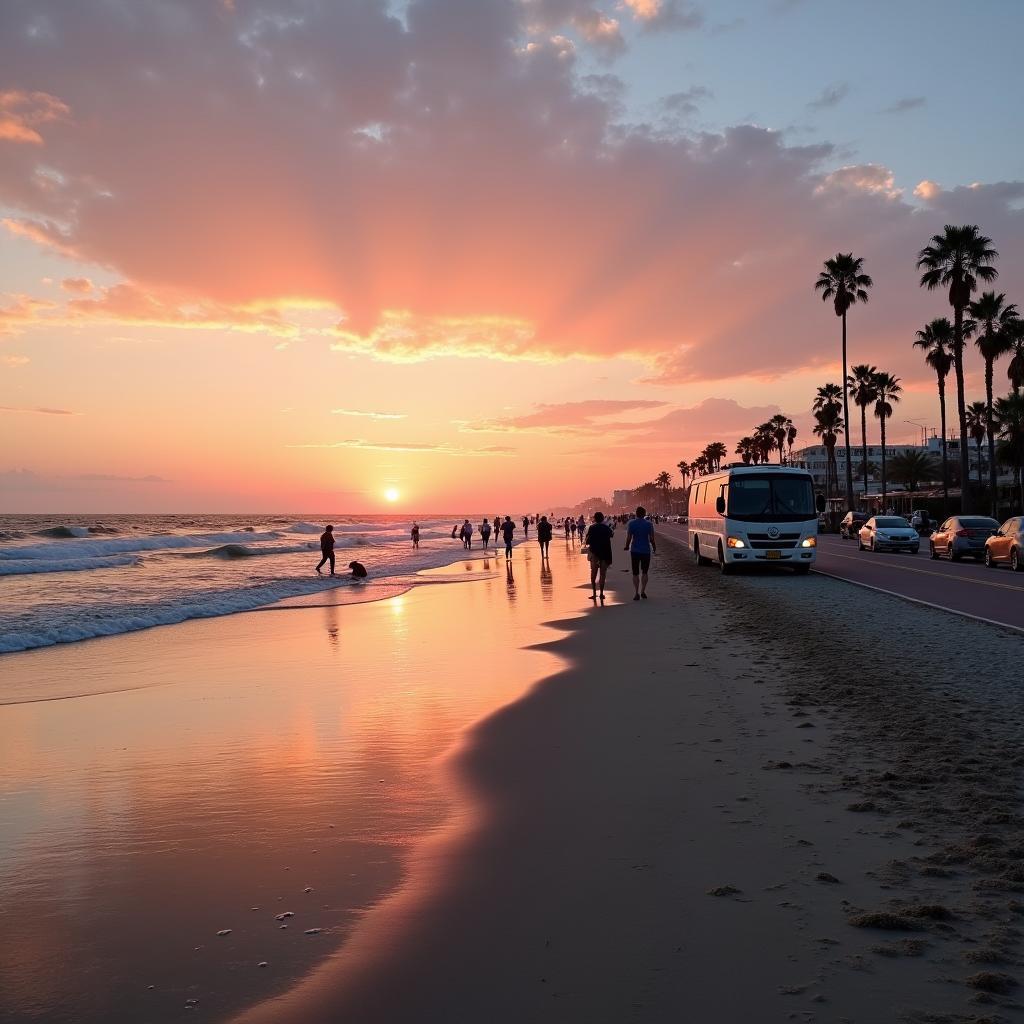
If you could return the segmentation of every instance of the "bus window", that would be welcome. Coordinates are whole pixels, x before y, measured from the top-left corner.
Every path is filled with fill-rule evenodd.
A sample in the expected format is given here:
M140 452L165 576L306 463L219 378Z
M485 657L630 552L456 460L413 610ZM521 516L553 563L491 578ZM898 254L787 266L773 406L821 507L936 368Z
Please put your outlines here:
M772 512L771 483L767 477L742 477L734 480L730 495L731 501L728 509L730 516L759 516Z

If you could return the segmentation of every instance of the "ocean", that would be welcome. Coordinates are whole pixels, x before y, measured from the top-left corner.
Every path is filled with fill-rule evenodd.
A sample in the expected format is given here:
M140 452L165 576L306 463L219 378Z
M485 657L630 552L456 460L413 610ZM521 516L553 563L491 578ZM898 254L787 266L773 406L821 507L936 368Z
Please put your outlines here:
M334 523L339 574L347 573L347 562L358 559L371 573L363 599L382 583L414 585L421 570L444 566L467 557L460 541L450 538L452 525L464 517L433 517L421 520L420 549L413 551L410 538L411 519L407 516L239 515L107 515L85 516L0 515L0 653L19 651L259 608L283 600L354 585L346 576L320 578L314 573L324 523Z

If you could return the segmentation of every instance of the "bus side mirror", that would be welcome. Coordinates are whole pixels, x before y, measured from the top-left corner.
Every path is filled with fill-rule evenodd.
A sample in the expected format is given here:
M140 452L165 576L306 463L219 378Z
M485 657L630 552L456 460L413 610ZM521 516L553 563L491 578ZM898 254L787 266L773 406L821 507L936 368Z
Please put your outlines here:
M726 503L723 495L719 495L716 500L716 512L720 515L724 515L726 510Z
M824 495L820 493L817 493L815 502L817 513L823 513L826 508L826 501Z

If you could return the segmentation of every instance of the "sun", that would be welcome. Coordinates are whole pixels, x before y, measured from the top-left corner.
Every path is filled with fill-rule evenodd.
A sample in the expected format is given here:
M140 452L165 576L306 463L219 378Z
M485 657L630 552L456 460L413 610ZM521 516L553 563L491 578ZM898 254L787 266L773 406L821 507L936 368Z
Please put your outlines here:
M394 487L389 487L384 492L385 499L390 503L398 501L400 494L399 490Z

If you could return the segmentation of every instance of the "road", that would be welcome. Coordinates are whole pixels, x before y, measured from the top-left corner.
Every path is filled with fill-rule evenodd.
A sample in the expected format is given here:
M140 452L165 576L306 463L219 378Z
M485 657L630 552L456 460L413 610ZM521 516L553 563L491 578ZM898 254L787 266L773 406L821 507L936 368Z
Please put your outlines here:
M930 560L925 539L920 554L859 552L855 541L844 541L834 535L822 535L819 540L815 571L829 576L952 612L1024 631L1024 573L1017 574L1004 567L992 570L968 560L955 563ZM658 527L659 532L685 543L689 542L686 527L664 524Z

